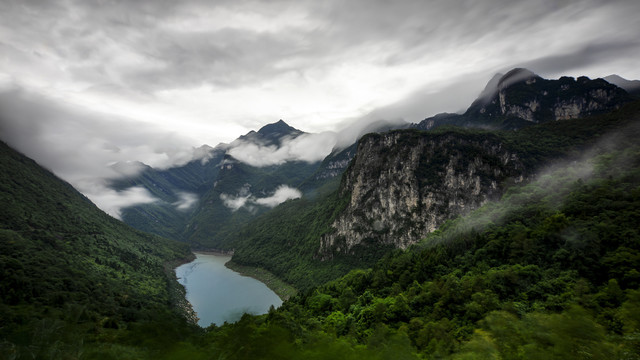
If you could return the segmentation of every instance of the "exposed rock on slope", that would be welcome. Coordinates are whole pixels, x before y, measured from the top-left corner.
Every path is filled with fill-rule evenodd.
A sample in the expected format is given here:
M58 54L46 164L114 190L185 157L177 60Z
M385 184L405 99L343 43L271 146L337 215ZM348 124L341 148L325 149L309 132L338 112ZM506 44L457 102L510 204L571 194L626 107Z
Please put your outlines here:
M557 80L545 80L527 69L513 69L504 75L498 74L489 82L477 100L474 101L464 114L440 114L424 120L414 127L427 130L444 125L453 125L471 127L484 127L508 129L514 129L537 123L578 118L611 111L620 108L623 104L633 100L625 90L602 79L598 79L562 77Z
M405 248L418 241L445 221L478 207L501 192L500 184L511 178L516 182L523 181L524 166L515 153L505 148L497 136L489 134L463 134L458 132L428 133L409 130L367 135L361 139L356 156L343 178L340 190L343 196L350 196L349 206L331 225L335 231L326 235L322 238L319 256L325 259L331 258L335 252L349 253L355 245L384 244Z

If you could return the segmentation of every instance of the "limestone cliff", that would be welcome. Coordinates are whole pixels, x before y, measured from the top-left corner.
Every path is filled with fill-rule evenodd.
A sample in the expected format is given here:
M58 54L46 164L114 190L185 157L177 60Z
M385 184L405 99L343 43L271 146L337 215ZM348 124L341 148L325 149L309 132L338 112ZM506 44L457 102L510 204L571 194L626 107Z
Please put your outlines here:
M380 134L369 134L361 139L354 159L345 173L339 190L342 196L349 196L350 200L346 209L332 224L333 231L323 236L318 254L321 259L331 258L336 253L348 253L356 246L378 245L383 244L403 248L415 243L447 220L478 207L491 198L501 193L501 184L510 179L515 182L523 181L524 167L517 154L505 148L498 137L488 134L466 134L457 132L430 133L411 130L401 130Z

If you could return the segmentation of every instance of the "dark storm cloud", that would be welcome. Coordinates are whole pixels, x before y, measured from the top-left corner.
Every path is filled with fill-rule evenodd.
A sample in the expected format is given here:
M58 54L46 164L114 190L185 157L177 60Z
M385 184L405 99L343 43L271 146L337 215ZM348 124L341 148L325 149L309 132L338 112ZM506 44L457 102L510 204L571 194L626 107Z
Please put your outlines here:
M146 91L206 85L233 87L259 83L286 72L331 66L336 62L361 54L368 55L367 62L390 67L439 56L461 47L470 46L494 37L515 38L525 41L537 35L528 33L537 24L548 20L559 23L579 19L615 5L622 8L637 9L637 5L629 1L525 1L497 0L491 1L409 0L403 1L365 0L337 1L281 1L271 2L237 1L124 1L106 2L84 1L55 2L49 1L8 1L2 7L2 20L6 28L21 29L15 38L25 44L30 42L50 50L52 55L68 61L68 72L78 80L95 83L117 83L125 87ZM219 10L229 13L259 14L255 23L265 22L266 31L258 24L227 24L208 28L205 13ZM629 15L619 20L625 24L625 36L640 33L639 22ZM308 27L287 26L288 17L278 17L291 11L309 22ZM584 60L577 54L573 57L561 57L565 69ZM558 34L579 45L585 34ZM189 28L199 22L205 25L202 29ZM613 15L620 17L633 12L621 12ZM549 66L541 59L540 66ZM586 43L582 49L591 50ZM632 49L638 50L637 42Z
M18 89L0 91L0 131L2 140L30 156L38 159L44 165L70 178L78 178L87 173L87 165L92 167L91 174L99 176L116 176L111 169L104 166L120 161L126 161L135 153L141 161L161 168L190 161L195 150L186 146L191 141L177 134L167 133L149 124L87 111L77 107L61 105L55 101Z

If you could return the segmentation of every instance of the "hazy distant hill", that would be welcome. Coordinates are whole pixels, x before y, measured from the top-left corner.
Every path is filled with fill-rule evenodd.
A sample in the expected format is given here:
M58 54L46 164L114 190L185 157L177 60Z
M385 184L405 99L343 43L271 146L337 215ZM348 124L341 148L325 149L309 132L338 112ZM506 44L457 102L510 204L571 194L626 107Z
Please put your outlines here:
M636 96L640 96L640 80L628 80L623 78L618 75L610 75L603 78L605 80L610 83L620 87L627 91L629 93Z

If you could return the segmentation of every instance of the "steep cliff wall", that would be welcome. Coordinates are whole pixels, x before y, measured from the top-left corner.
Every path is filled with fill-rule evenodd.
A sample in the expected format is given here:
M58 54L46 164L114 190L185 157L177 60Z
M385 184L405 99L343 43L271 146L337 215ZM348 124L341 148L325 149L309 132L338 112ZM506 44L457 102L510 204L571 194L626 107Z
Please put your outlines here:
M524 167L516 154L505 148L498 137L490 134L469 134L457 132L429 133L410 130L404 130L380 134L370 134L361 139L356 156L344 176L340 189L341 196L350 196L349 206L332 224L333 232L323 236L318 254L321 259L328 259L337 253L348 253L357 245L363 246L383 244L403 248L415 243L447 220L478 207L491 198L500 194L501 184L510 179L515 182L523 181Z

